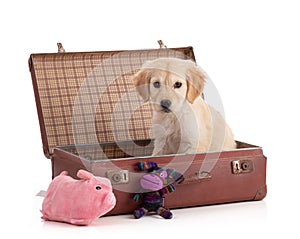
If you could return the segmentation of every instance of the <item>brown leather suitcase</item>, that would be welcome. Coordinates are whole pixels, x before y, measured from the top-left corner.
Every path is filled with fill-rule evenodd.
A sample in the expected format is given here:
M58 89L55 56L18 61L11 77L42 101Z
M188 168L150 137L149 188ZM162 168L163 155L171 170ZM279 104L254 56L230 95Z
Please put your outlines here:
M138 181L140 176L135 167L138 161L149 162L155 162L162 167L174 168L183 173L184 181L176 186L176 190L165 197L165 205L170 208L177 208L242 201L261 200L266 196L266 158L263 154L261 147L237 141L237 149L229 151L189 154L185 155L165 155L152 157L153 143L150 136L152 113L150 105L142 103L135 91L131 77L141 66L145 61L161 57L172 57L195 60L194 52L192 47L150 49L144 50L109 51L89 52L78 52L66 53L59 43L59 53L32 54L29 59L29 67L31 73L45 157L52 159L52 178L66 169L72 177L76 177L76 172L80 169L85 169L96 175L108 177L112 182L117 200L117 205L109 214L132 213L139 205L132 199L137 190Z

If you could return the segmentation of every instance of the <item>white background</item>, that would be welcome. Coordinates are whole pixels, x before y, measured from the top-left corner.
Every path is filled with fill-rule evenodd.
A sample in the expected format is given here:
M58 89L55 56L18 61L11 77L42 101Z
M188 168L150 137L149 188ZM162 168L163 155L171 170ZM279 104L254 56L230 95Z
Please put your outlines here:
M182 1L115 1L38 1L28 0L26 1L0 1L0 63L1 68L0 103L1 186L0 209L1 238L5 237L14 238L17 234L27 238L112 238L116 237L165 238L193 237L202 238L245 238L277 236L287 238L299 237L298 227L299 207L299 125L300 39L300 13L299 0L260 0L242 1L238 0ZM50 161L44 158L30 74L28 68L27 61L30 53L56 52L56 43L61 41L67 51L84 51L153 48L157 48L157 39L163 39L167 46L172 47L193 45L198 63L208 74L218 89L223 101L227 120L235 133L236 139L262 146L268 159L267 175L268 195L263 201L174 210L174 220L164 220L149 216L138 220L132 219L131 215L99 218L90 227L77 227L66 224L50 222L44 223L40 218L41 198L34 196L39 190L46 189L51 179Z

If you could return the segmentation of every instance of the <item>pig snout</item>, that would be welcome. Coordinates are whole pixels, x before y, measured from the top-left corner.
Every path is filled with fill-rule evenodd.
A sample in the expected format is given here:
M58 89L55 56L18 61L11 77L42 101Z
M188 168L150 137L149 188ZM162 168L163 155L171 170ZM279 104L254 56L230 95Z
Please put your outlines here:
M116 199L113 193L108 193L106 196L104 201L109 205L115 205L116 201Z
M100 206L99 209L99 213L98 217L99 216L103 215L111 210L115 207L116 203L116 199L113 193L111 192L107 192L105 196L100 199L101 208Z

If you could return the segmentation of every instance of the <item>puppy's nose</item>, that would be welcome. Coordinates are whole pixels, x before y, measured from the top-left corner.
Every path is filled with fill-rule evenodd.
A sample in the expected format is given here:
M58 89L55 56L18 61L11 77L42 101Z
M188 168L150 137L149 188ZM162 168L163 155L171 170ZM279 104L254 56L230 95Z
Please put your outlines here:
M171 101L169 100L161 100L160 104L162 108L166 109L170 109L169 108L171 105Z

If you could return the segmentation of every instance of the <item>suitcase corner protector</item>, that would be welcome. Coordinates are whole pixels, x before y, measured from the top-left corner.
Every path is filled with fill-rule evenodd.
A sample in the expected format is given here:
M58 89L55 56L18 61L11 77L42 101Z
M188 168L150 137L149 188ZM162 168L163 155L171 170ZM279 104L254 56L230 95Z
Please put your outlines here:
M261 200L265 198L267 194L267 185L264 185L262 186L258 189L254 198L254 200Z

